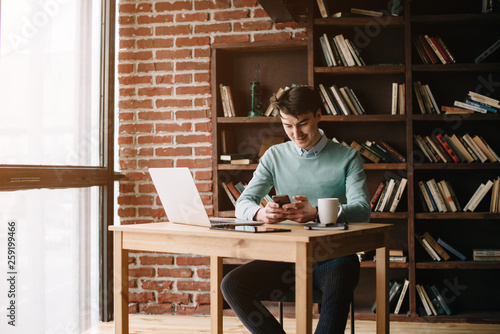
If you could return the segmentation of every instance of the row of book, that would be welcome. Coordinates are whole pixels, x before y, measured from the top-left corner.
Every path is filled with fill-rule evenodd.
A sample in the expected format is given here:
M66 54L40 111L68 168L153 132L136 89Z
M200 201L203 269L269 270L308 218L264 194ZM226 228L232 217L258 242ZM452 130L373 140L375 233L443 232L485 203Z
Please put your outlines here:
M421 59L424 64L447 64L456 63L456 59L450 51L446 44L444 42L441 37L437 36L430 36L426 34L419 34L413 38L414 45Z
M219 84L221 99L223 110L224 117L236 117L235 110L232 95L230 86Z
M347 86L339 88L334 84L330 87L326 87L322 84L319 84L318 86L320 90L320 96L322 100L326 110L327 114L332 115L360 115L367 114L353 90Z
M386 16L397 16L402 12L402 7L401 0L394 0L390 1L390 6L388 6L388 9L381 10L377 10L361 8L351 8L349 12L341 12L331 13L328 4L327 0L317 0L318 10L319 8L320 13L323 18L335 18L360 15L361 16L379 17Z
M400 114L401 115L405 114L405 83L399 84L401 83L392 83L391 105L391 114L394 115Z
M438 134L428 136L414 135L415 142L422 152L428 162L460 163L487 162L499 162L500 158L493 148L489 145L483 137L476 135L472 136L467 133L461 136L454 134L450 136L445 133L436 133Z
M451 310L449 306L439 291L436 285L426 285L416 284L415 286L420 300L424 309L425 314L429 316L448 315L452 314Z
M492 191L490 203L490 213L499 213L500 202L500 178L498 177L494 180L489 180L485 183L481 183L477 189L464 208L464 212L469 211L473 212L489 192L491 189Z
M428 254L434 261L446 261L453 257L449 254L452 254L456 258L465 261L467 258L463 253L449 243L440 238L436 239L428 232L423 233L416 233L415 237L417 240Z
M434 178L427 181L418 181L418 185L422 196L420 198L425 211L430 212L453 212L462 211L462 209L454 191L449 181L443 180L436 182Z
M401 312L404 301L408 299L406 297L408 294L409 280L405 278L403 282L392 280L389 283L389 313L399 314ZM371 309L373 313L376 313L376 300L372 305Z
M423 84L419 81L414 81L413 86L414 91L421 113L424 114L439 114L441 113L437 103L430 89L428 84Z
M400 201L406 186L407 182L407 178L395 179L392 178L384 182L381 182L371 199L370 204L372 210L378 212L395 212Z
M360 144L355 141L352 141L351 146L344 141L340 141L335 138L332 138L333 141L344 145L356 149L365 160L369 162L380 163L378 162L389 163L405 163L406 159L403 155L392 146L383 140L379 140L378 142L367 140L363 143Z
M497 113L500 109L500 100L489 97L475 92L469 91L465 100L466 101L454 101L454 107L447 107L450 108L455 108L452 110L456 113L484 113L482 114L491 113Z
M364 66L366 65L353 43L341 34L336 35L332 37L325 33L319 37L319 40L325 65L329 67L340 66Z

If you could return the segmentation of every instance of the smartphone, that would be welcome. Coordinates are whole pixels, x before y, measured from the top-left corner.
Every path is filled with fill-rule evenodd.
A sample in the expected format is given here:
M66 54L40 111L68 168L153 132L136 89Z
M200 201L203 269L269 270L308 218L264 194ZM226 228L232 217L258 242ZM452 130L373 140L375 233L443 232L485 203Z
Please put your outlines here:
M281 208L284 204L286 204L291 203L290 199L288 195L274 195L273 194L272 199L274 202L279 204Z
M288 232L292 231L290 229L286 229L267 227L263 226L245 225L222 225L220 226L213 226L209 228L212 229L220 230L233 231L241 232L254 233L259 233L280 232Z

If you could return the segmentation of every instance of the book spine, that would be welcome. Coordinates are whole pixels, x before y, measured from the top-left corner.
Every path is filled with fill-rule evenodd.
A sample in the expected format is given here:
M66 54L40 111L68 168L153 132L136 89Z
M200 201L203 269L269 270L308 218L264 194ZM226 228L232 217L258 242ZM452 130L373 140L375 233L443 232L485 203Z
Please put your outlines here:
M337 46L339 47L339 51L344 57L346 66L355 66L355 62L350 53L345 42L345 39L342 34L340 34L335 36L335 40L337 41Z
M393 202L389 210L391 212L395 212L396 208L400 201L403 193L406 186L407 180L406 178L402 178L399 185L398 190L395 197Z
M378 163L380 160L381 159L370 152L354 141L353 141L350 146L355 149L361 154L368 159L375 163Z
M438 133L437 135L436 133L436 137L441 144L451 157L455 163L459 162L460 161L458 157L455 153L442 135Z
M449 255L436 241L428 232L423 233L423 237L430 245L439 255L441 258L445 260L445 261L450 259L450 257Z
M389 152L401 162L405 163L406 162L406 158L400 153L391 146L384 141L383 140L379 140L378 144L384 148Z
M320 13L323 18L328 18L329 14L329 10L325 1L323 0L317 0L318 10L319 8Z
M479 63L481 62L492 53L497 49L500 48L500 39L487 49L475 59L475 63Z
M466 100L465 103L466 103L473 106L484 109L485 110L493 113L497 113L498 111L498 109L494 108L484 104L484 103L468 100Z
M421 193L422 194L429 212L434 212L435 210L430 199L429 194L426 189L423 181L419 181L418 183Z
M429 58L429 59L432 64L436 64L440 61L439 60L436 55L433 51L431 47L428 43L423 35L418 35L418 37L417 37L423 48Z
M435 200L431 190L427 182L423 182L424 186L425 189L428 195L433 208L434 208L434 211L440 211L437 205L436 200Z
M442 39L438 36L437 35L436 39L444 51L451 61L452 63L456 63L456 59L455 58L447 46Z
M330 88L331 91L337 103L342 111L343 114L345 115L349 115L349 111L347 106L343 100L341 94L336 85L332 85Z
M443 50L438 42L435 37L430 37L430 39L433 44L438 52L444 60L445 65L446 64L450 64L451 62L451 61Z
M236 200L229 189L228 188L225 182L223 182L221 183L223 188L231 201L234 206L236 206Z
M448 251L456 256L463 261L467 260L466 259L465 255L464 255L450 245L444 241L442 239L438 238L437 242L443 247L447 249Z
M373 209L373 208L377 202L385 186L385 182L381 182L378 187L371 199L370 204L371 209Z
M428 44L434 52L435 54L441 62L442 64L446 64L446 61L442 56L436 46L432 41L430 37L428 35L424 35L424 37Z
M437 297L445 311L447 315L451 315L452 313L445 301L439 292L436 286L432 285L431 288L432 289L434 293Z
M485 109L475 106L459 101L454 101L454 106L462 108L471 110L477 112L481 113L485 113L487 112Z

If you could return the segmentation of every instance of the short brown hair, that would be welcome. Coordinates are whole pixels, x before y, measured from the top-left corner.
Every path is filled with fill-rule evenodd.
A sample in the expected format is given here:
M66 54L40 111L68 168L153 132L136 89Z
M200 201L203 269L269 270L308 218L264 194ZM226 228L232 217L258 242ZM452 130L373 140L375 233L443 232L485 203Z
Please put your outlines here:
M300 115L306 114L310 112L314 114L318 109L322 110L322 104L321 99L317 91L315 91L311 86L297 86L285 90L280 95L276 94L273 95L270 100L271 105L279 111L292 116L297 117Z

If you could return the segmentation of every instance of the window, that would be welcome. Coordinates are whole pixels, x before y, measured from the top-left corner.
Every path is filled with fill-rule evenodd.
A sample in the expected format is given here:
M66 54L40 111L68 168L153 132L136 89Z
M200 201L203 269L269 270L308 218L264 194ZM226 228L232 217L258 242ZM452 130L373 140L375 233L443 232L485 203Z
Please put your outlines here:
M107 226L113 223L114 183L119 177L114 171L114 52L115 0L0 0L0 171L0 252L6 259L7 221L15 220L17 228L16 258L18 262L15 303L18 307L18 329L22 332L53 333L81 333L98 319L106 321L112 319L112 278L111 274L112 242ZM5 310L12 300L6 297L7 282L2 279L0 285L0 306ZM7 275L6 261L0 261L1 276ZM0 332L8 332L6 321L1 321Z

